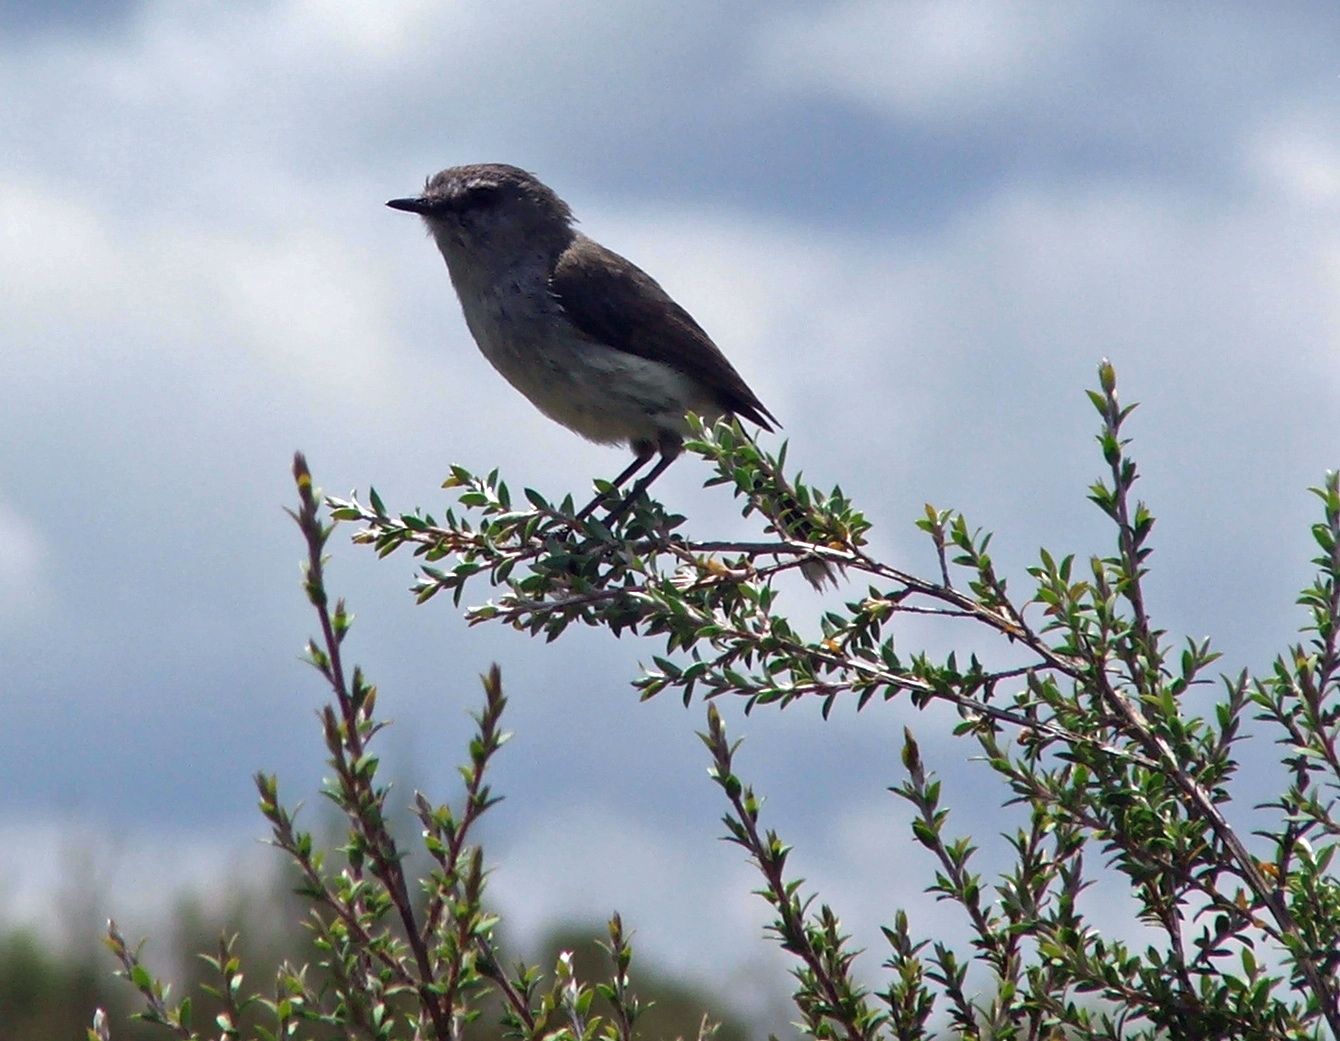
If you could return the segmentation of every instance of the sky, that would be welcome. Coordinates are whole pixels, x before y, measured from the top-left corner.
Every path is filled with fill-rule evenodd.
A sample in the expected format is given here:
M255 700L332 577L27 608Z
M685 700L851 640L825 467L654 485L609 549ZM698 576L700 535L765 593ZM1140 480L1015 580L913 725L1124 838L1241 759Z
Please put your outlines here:
M1037 551L1107 553L1108 528L1084 492L1101 471L1087 389L1103 356L1115 362L1155 527L1150 593L1157 622L1175 638L1211 636L1229 672L1263 666L1297 636L1316 483L1340 462L1340 12L1332 5L940 2L730 3L460 2L0 3L0 416L0 686L7 754L0 761L0 922L50 922L76 848L97 868L104 907L133 934L151 931L179 889L255 878L273 866L249 777L274 770L291 801L312 800L320 781L319 680L297 657L315 622L300 592L288 465L300 447L328 493L377 488L389 505L443 509L448 465L501 469L511 485L578 497L627 458L556 428L497 377L470 342L439 257L414 219L383 207L450 164L502 160L534 171L571 204L586 232L639 263L694 314L785 426L792 461L819 485L841 484L874 521L873 547L901 568L932 574L934 557L913 524L928 500L997 533L993 553L1019 589ZM329 580L359 615L349 646L381 690L388 768L440 798L451 796L482 671L502 663L513 732L494 783L508 798L485 828L494 896L516 937L620 908L647 953L695 977L784 988L759 929L766 915L740 851L718 841L721 811L698 740L702 706L638 701L629 684L657 644L578 631L549 647L497 628L468 629L444 599L413 607L409 557L376 561L336 533ZM823 723L804 706L727 720L746 741L738 762L806 875L870 943L900 903L932 934L960 927L919 892L931 879L894 797L901 726L913 723L964 830L996 830L997 787L939 716L890 705ZM657 487L700 533L753 531L695 461L680 462ZM908 627L899 644L949 649L961 634ZM784 602L802 622L820 605L794 590Z

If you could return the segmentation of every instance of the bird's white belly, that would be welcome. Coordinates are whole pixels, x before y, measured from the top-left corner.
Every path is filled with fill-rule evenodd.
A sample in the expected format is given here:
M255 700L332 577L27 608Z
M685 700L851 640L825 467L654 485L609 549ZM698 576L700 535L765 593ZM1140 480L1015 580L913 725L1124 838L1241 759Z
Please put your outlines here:
M662 434L681 435L686 432L683 416L689 409L714 419L721 412L696 381L670 366L608 347L588 338L575 329L555 303L552 310L532 311L515 306L523 288L509 286L515 295L504 304L497 293L483 294L474 306L464 307L467 324L482 353L493 366L544 414L586 438L603 444L658 439ZM548 300L547 295L528 295L530 300Z

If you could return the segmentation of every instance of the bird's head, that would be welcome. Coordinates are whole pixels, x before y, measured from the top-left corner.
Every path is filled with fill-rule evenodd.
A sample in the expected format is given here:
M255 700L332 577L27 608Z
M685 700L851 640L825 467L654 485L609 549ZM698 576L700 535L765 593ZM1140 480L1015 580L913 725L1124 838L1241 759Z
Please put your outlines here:
M561 249L571 238L574 218L568 205L534 175L508 164L473 164L445 169L429 178L420 196L389 200L387 206L420 215L440 245L473 252L485 248L496 251L552 245Z

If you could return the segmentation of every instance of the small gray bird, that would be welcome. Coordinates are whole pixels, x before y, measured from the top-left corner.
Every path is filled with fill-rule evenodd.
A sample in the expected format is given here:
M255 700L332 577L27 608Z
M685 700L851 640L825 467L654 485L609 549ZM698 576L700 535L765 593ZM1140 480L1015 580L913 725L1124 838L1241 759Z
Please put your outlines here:
M622 487L659 452L660 458L616 509L616 516L678 457L686 432L685 413L691 410L708 420L737 415L771 431L776 420L697 322L640 268L574 229L575 218L567 204L529 172L502 163L451 167L429 178L420 197L389 200L387 206L421 215L444 258L472 336L488 361L544 414L595 443L629 445L635 460L613 483Z

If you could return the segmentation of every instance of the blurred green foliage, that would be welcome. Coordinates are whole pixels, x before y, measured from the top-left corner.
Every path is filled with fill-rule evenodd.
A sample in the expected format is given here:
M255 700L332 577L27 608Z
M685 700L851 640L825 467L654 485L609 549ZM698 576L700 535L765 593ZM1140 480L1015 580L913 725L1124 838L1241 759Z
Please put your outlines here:
M118 1041L144 1041L165 1036L162 1029L130 1018L142 1006L135 992L114 975L115 965L95 931L84 931L82 942L47 939L30 927L0 928L0 1041L67 1041L83 1037L96 1008L106 1008ZM219 1009L200 985L215 980L199 953L216 949L220 934L237 935L236 949L252 980L272 979L282 960L315 965L307 930L301 923L308 904L293 892L292 880L276 873L269 882L217 893L180 898L171 912L172 929L155 931L153 944L144 951L147 961L173 982L173 993L195 997L197 1022L208 1023ZM720 997L657 967L642 953L634 970L634 982L643 1001L652 1005L639 1024L644 1037L696 1038L704 1008L719 1025L716 1041L746 1041L752 1036L741 1019L731 1016ZM552 966L561 950L570 950L579 973L594 977L609 958L596 942L606 936L603 923L558 925L529 957L542 966ZM482 1041L503 1038L497 1015L484 1015L471 1034ZM768 1019L785 1019L784 1008Z

